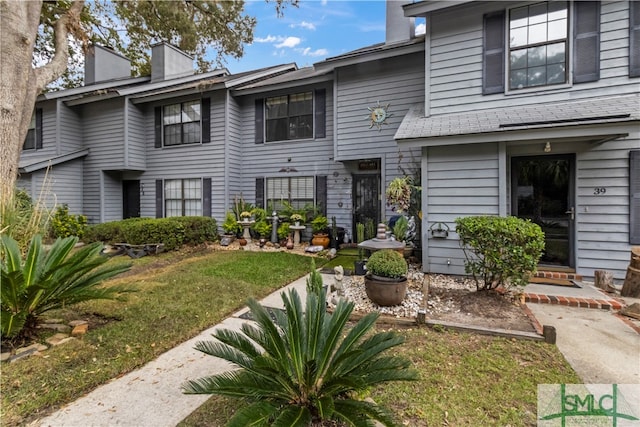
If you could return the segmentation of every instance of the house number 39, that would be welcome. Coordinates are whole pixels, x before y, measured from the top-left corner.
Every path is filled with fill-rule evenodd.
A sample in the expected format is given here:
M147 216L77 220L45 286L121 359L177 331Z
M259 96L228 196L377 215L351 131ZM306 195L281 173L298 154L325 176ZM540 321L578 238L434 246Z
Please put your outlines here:
M606 193L606 188L602 187L597 187L595 188L594 189L594 195L601 195Z

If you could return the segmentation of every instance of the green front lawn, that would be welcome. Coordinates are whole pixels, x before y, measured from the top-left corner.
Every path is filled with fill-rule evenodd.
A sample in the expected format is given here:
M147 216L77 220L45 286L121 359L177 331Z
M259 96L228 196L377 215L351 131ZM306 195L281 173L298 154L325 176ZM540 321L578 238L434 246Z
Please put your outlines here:
M171 252L135 260L131 271L109 283L132 286L137 292L128 294L125 301L95 301L52 313L48 316L66 320L85 319L90 321L90 330L82 339L47 350L42 357L32 357L13 363L3 363L1 379L3 425L24 424L29 418L40 416L48 410L75 400L101 384L143 365L161 354L227 317L232 313L243 307L248 297L261 298L309 272L311 258L280 252L263 253L239 251L201 252ZM114 263L129 262L128 257L116 257L109 261Z

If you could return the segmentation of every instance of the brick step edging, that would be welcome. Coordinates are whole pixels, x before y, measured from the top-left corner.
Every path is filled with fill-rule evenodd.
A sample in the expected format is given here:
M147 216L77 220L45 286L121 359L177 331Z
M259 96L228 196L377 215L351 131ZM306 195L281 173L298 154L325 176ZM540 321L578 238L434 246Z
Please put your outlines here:
M554 304L576 307L591 308L609 310L618 310L622 308L623 304L615 300L611 300L588 298L581 298L557 296L531 293L524 293L525 302L533 303Z

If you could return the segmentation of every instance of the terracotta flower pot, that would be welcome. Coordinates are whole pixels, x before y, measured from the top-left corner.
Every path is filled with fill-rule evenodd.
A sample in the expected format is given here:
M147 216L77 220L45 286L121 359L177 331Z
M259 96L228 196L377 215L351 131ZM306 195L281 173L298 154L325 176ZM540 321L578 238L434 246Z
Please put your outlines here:
M238 241L241 247L242 246L246 246L247 244L247 240L243 237L242 237L238 239Z
M406 295L407 285L407 277L397 278L390 278L373 275L369 273L370 274L365 275L365 288L367 296L375 303L381 306L390 306L400 304L404 299Z
M324 233L318 233L313 235L312 244L312 245L317 246L323 246L324 249L328 248L330 241L328 234Z

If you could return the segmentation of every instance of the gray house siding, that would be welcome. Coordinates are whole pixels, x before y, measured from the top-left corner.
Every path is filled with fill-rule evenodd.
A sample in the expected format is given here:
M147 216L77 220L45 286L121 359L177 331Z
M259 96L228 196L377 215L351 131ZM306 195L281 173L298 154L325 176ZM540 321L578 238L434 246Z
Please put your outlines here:
M145 124L145 115L149 114L145 109L145 105L136 105L131 103L125 100L127 119L126 137L125 148L125 157L124 161L126 169L135 170L144 170L146 167L146 156L145 143L146 139Z
M124 99L115 99L85 105L83 109L84 141L86 147L90 148L90 153L85 160L85 171L83 185L83 202L84 212L90 223L104 222L107 217L113 218L114 214L111 206L115 205L122 206L121 189L119 199L111 200L104 199L108 195L114 195L113 188L105 192L103 171L120 170L124 167ZM102 209L107 206L110 210L108 215Z
M454 222L457 217L476 215L499 215L499 151L497 143L434 147L424 148L422 168L423 203L428 207L423 215L423 250L428 260L426 267L431 273L464 274L464 255L459 245ZM432 238L429 228L438 223L446 224L451 230L447 239Z
M156 217L156 205L155 180L166 179L212 178L212 192L211 196L212 210L212 216L219 220L223 217L226 205L224 198L225 174L225 164L224 160L225 146L225 103L224 92L205 93L200 96L187 96L168 100L148 105L145 116L146 146L146 170L140 182L146 188L141 196L141 216L148 217ZM210 98L210 120L211 142L203 144L198 143L156 148L154 144L155 139L154 112L155 107L193 100L203 98Z
M84 148L83 145L83 128L80 114L77 109L75 109L68 107L62 102L58 102L58 111L57 109L59 128L59 150L58 154L63 154Z
M430 99L431 115L485 109L590 97L611 94L633 93L637 91L638 80L628 78L629 32L629 5L627 1L603 2L601 4L600 71L600 81L569 85L568 87L549 90L524 91L520 93L512 93L507 96L500 94L482 96L482 60L483 14L505 9L523 3L509 2L494 2L474 4L466 7L464 13L459 10L447 10L434 14L431 19L431 58L427 65L430 73L431 86L426 90Z
M335 216L338 226L345 227L351 223L350 200L350 181L344 182L348 175L344 166L334 160L333 131L333 89L329 83L324 85L295 87L285 91L276 91L253 96L247 96L242 99L242 122L252 124L245 126L242 147L242 193L246 200L255 203L255 178L292 177L327 176L327 217ZM326 89L326 132L324 138L316 138L270 142L255 144L255 99L316 90ZM280 171L289 168L289 172Z
M28 161L37 159L42 160L55 157L58 153L59 149L57 143L57 130L56 105L55 101L45 101L37 104L36 109L42 109L42 148L35 149L23 150L19 159Z
M83 159L77 159L72 161L53 166L49 170L43 169L30 173L23 174L18 178L17 187L26 190L31 196L33 201L43 203L48 209L53 209L64 204L68 205L70 214L83 214L83 207L82 188L81 184L83 176Z
M399 148L393 137L404 116L411 106L424 101L425 76L424 71L424 53L420 52L402 57L398 57L341 68L336 71L336 121L337 125L335 142L336 146L336 160L343 161L377 158L381 160L381 173L382 185L381 204L383 221L394 214L384 201L384 189L393 178L402 175L399 165L408 171L420 168L420 149ZM390 115L380 130L375 126L371 127L370 109L378 105L389 106L388 111ZM340 188L335 190L342 191L351 209L351 184L349 180L348 188ZM332 198L332 188L328 192Z

